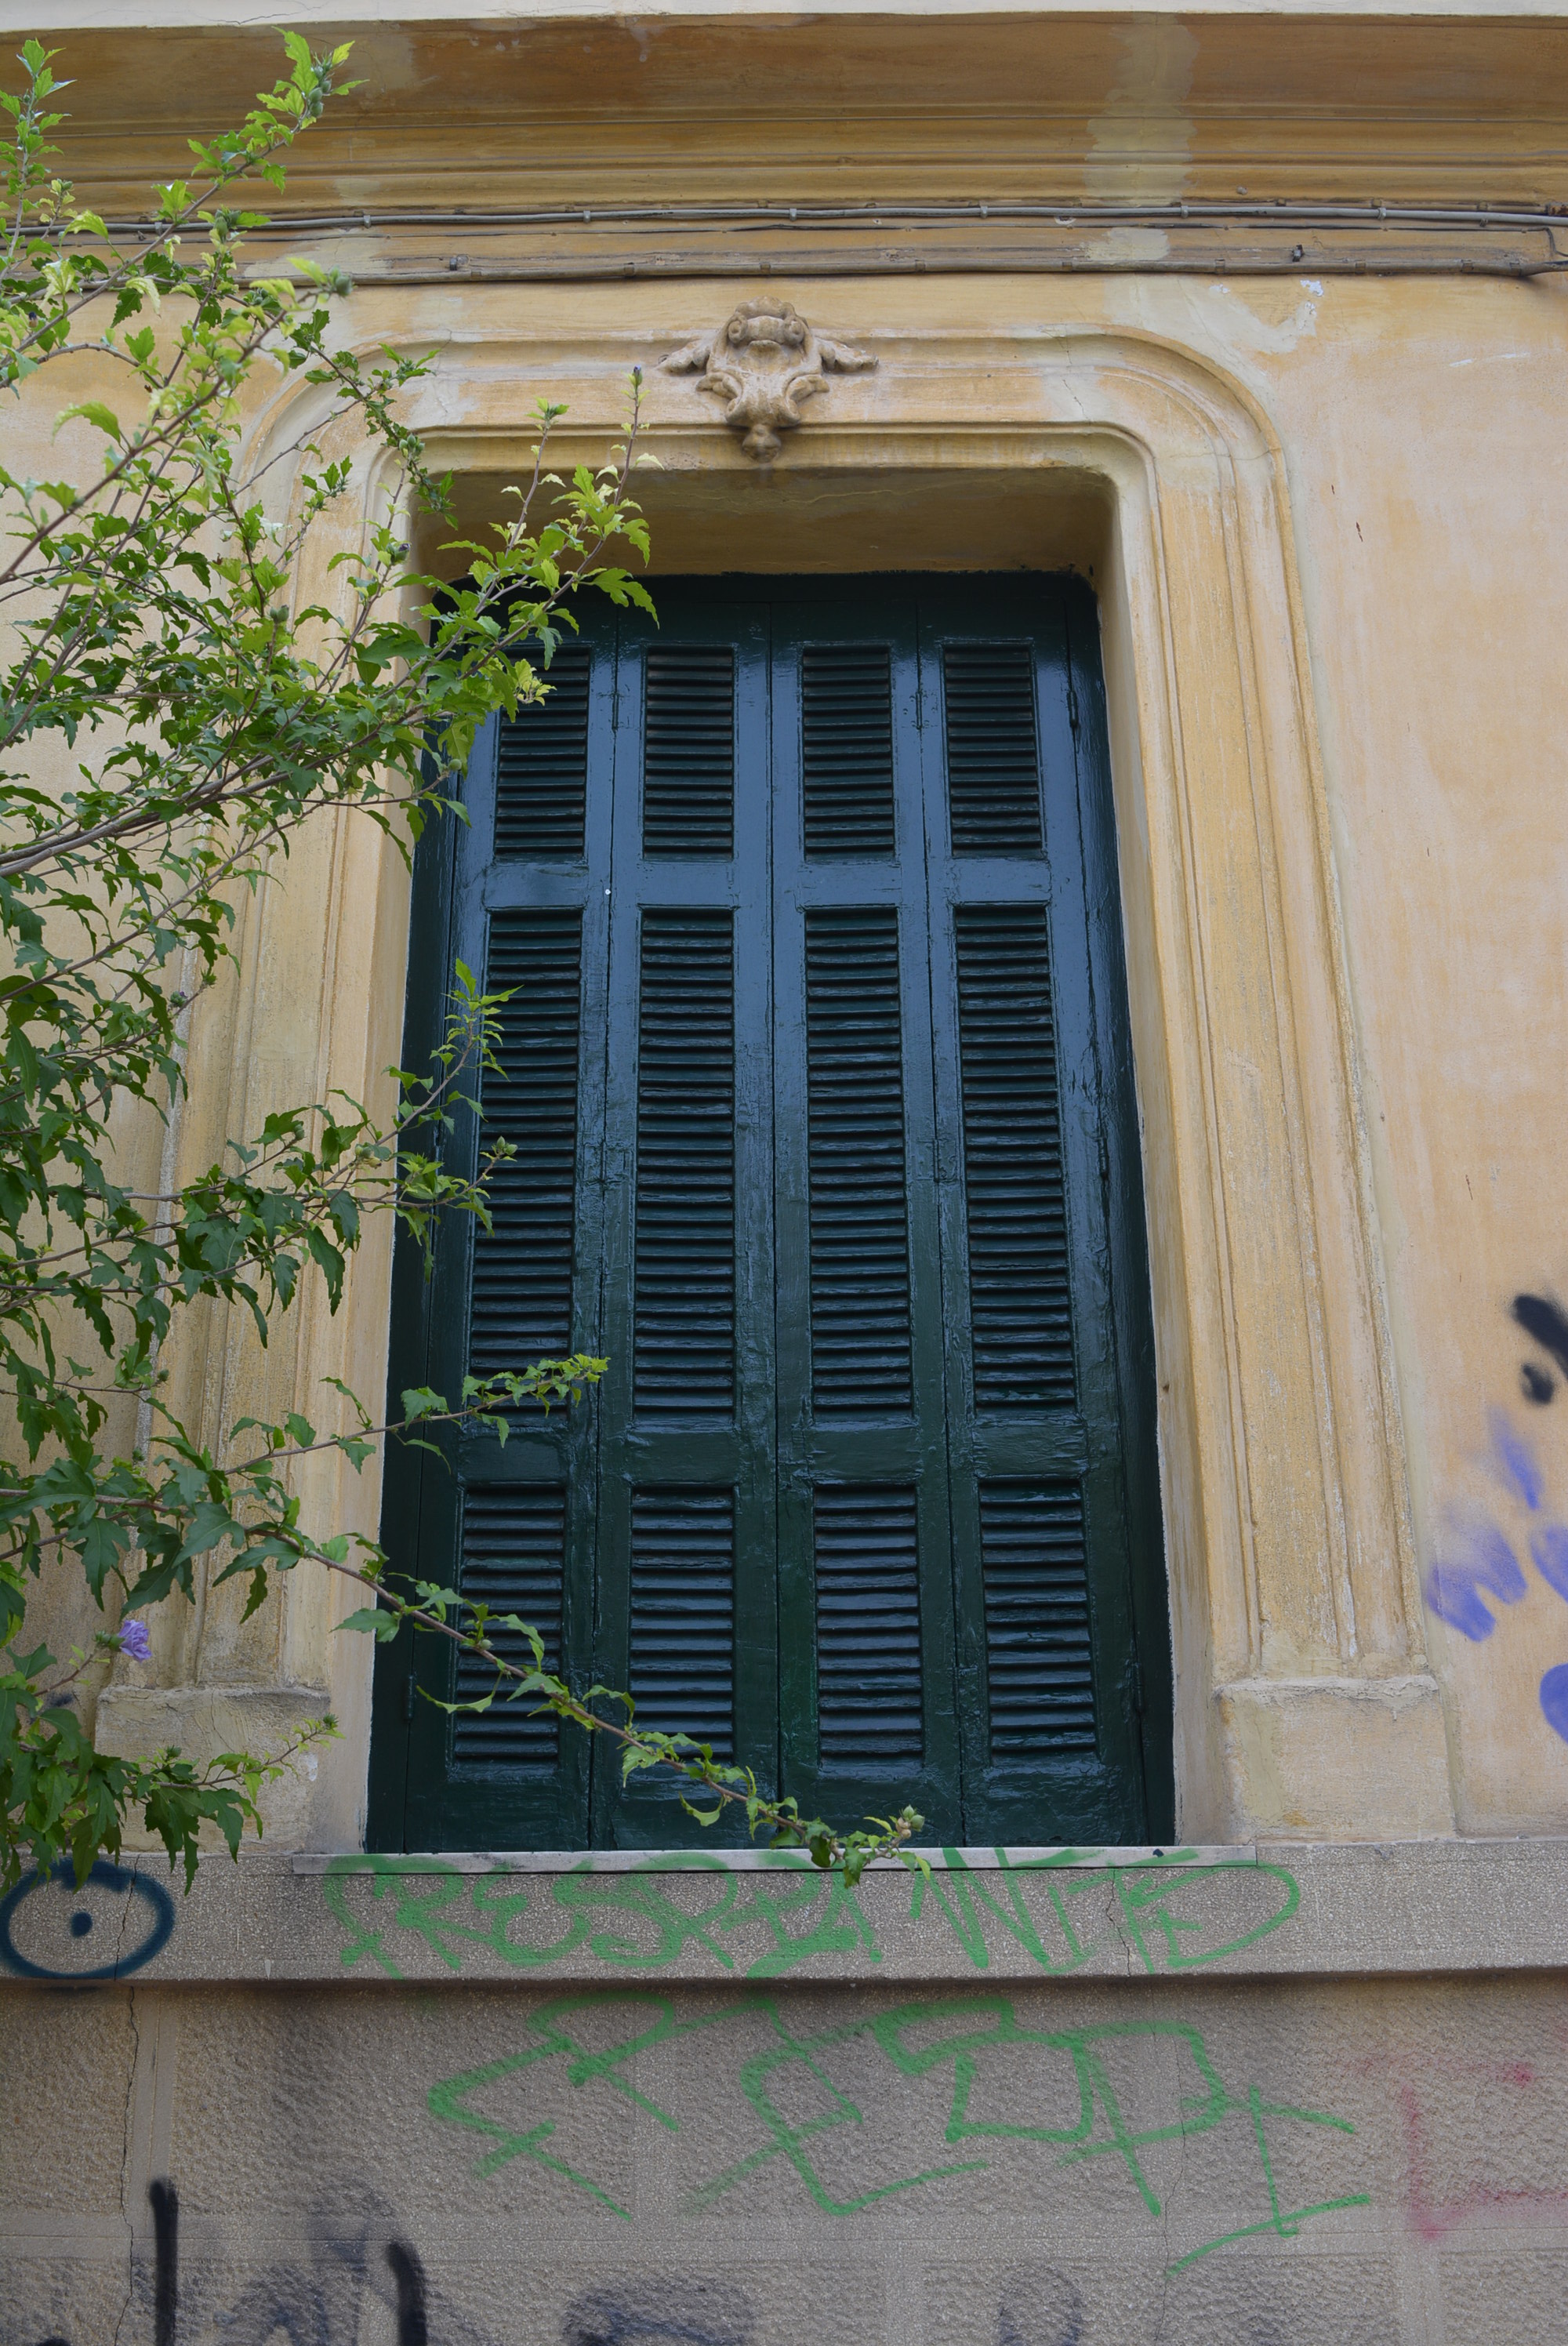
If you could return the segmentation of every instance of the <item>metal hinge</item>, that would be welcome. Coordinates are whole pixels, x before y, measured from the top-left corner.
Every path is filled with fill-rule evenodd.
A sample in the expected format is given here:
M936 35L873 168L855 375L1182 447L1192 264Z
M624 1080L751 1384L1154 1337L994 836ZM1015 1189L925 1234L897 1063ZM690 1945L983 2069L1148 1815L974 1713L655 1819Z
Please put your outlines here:
M1082 729L1078 699L1074 685L1069 673L1067 688L1067 703L1070 728L1075 734Z
M1140 1659L1135 1651L1131 1660L1128 1682L1129 1694L1135 1716L1143 1717L1145 1707L1144 1684Z
M412 1724L415 1713L416 1688L414 1673L411 1664L405 1681L404 1714L406 1724Z
M620 711L621 697L618 686L611 693L611 731L618 731Z
M917 678L914 704L914 719L917 730L923 730L923 684Z

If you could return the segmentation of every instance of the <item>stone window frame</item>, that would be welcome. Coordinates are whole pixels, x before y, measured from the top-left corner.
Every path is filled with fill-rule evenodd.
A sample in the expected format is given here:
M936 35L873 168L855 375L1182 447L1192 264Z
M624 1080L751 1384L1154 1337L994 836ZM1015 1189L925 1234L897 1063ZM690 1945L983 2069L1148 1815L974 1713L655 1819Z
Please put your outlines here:
M1174 1641L1178 1831L1190 1841L1242 1842L1258 1835L1373 1839L1454 1831L1441 1700L1427 1663L1369 1158L1283 451L1258 403L1208 362L1156 335L1067 322L995 325L911 324L908 285L838 282L810 304L880 359L790 437L778 469L824 482L872 472L906 500L927 474L973 470L1042 507L1071 499L1081 555L1099 593L1154 1300L1162 1497ZM195 1163L282 1096L381 1096L400 1041L408 901L402 861L364 818L335 816L242 916L235 994L204 1004L192 1051L201 1076L179 1149ZM623 426L626 379L725 310L721 286L638 288L577 298L574 331L528 332L513 294L465 295L410 407L438 470L514 477L526 471L530 412L543 395L568 403L575 452L599 453ZM157 1739L280 1730L332 1698L346 1739L284 1828L319 1846L361 1832L369 1739L369 1645L330 1637L340 1593L300 1576L248 1626L227 1591L208 1593L186 1633L185 1686L105 1690L99 1741L128 1749L159 1719ZM313 1291L266 1356L236 1316L175 1374L211 1430L246 1411L280 1413L340 1375L372 1402L384 1389L391 1232L369 1238L335 1320ZM667 500L685 475L735 476L739 526L757 528L757 469L683 383L655 380L647 426ZM387 474L359 462L360 504L313 532L297 581L301 601L341 594L329 560L395 492ZM373 1535L378 1488L328 1461L301 1476L309 1506ZM287 389L256 422L259 462L309 430L312 393ZM376 348L374 301L359 297L355 337ZM300 1001L299 972L321 966L313 1013ZM331 453L363 455L345 427Z

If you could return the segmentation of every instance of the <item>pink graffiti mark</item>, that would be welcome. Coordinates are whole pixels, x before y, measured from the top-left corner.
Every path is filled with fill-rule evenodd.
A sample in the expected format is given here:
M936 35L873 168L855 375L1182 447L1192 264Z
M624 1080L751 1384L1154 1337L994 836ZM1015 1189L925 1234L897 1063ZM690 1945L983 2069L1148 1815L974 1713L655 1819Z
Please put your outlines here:
M1554 2215L1568 2214L1568 2188L1551 2188L1531 2186L1505 2186L1480 2179L1471 2182L1458 2197L1440 2199L1430 2161L1426 2113L1417 2087L1407 2080L1399 2084L1398 2096L1402 2119L1408 2178L1407 2210L1410 2228L1425 2244L1437 2244L1479 2212L1512 2209ZM1539 2071L1526 2061L1495 2064L1458 2061L1435 2064L1442 2076L1508 2086L1523 2093L1543 2082ZM1359 2065L1364 2072L1391 2068L1391 2055L1375 2055Z

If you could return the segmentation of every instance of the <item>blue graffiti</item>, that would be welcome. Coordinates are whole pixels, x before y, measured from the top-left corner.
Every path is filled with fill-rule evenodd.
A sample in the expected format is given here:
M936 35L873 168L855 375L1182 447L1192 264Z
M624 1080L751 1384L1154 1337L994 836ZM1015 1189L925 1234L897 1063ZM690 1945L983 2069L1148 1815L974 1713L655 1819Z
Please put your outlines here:
M1481 1524L1469 1532L1461 1554L1436 1562L1427 1576L1426 1593L1429 1606L1440 1617L1473 1642L1481 1642L1492 1635L1496 1620L1480 1595L1484 1587L1503 1603L1515 1604L1527 1595L1528 1583L1505 1537L1494 1525Z
M1529 1441L1516 1431L1503 1412L1498 1410L1492 1413L1491 1423L1494 1454L1502 1477L1531 1512L1539 1512L1544 1494L1544 1476Z
M1559 1596L1568 1602L1568 1526L1552 1522L1541 1527L1532 1535L1531 1556L1537 1569Z
M1541 1681L1539 1692L1542 1710L1546 1719L1560 1738L1568 1743L1568 1665L1557 1665L1545 1673Z
M1517 1603L1528 1594L1528 1584L1511 1545L1496 1525L1485 1519L1463 1534L1460 1552L1441 1558L1431 1566L1424 1585L1428 1604L1438 1616L1474 1643L1492 1635L1497 1618L1482 1599L1482 1589L1507 1605ZM1532 1446L1502 1411L1493 1411L1491 1422L1493 1458L1501 1481L1532 1516L1541 1515L1545 1500L1545 1477ZM1528 1546L1531 1559L1540 1576L1559 1596L1568 1603L1568 1525L1550 1519L1532 1527ZM1568 1664L1549 1668L1539 1684L1540 1706L1546 1722L1563 1741L1568 1742ZM1539 1332L1517 1307L1533 1299L1516 1299L1515 1317L1533 1333ZM1531 1392L1539 1401L1551 1398L1550 1380L1545 1393Z
M60 1863L47 1877L35 1872L26 1876L0 1903L0 1964L21 1977L76 1983L123 1979L140 1970L160 1952L172 1933L176 1917L174 1900L162 1884L136 1872L99 1859L92 1867L87 1882L141 1904L147 1909L147 1927L139 1939L116 1952L109 1961L98 1965L50 1964L24 1953L15 1943L15 1924L25 1914L29 1902L48 1892L50 1883L75 1886L74 1870L68 1862ZM66 1926L73 1940L80 1942L91 1936L100 1919L85 1904L73 1910Z

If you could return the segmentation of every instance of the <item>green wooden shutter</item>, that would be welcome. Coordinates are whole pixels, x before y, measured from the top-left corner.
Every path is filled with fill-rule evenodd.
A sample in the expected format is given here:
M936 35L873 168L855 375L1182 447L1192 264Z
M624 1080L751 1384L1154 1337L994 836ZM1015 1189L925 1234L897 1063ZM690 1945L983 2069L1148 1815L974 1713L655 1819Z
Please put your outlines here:
M519 1152L497 1183L494 1238L449 1233L430 1290L399 1252L394 1387L580 1345L612 1357L601 1394L570 1423L528 1417L511 1443L453 1443L450 1472L394 1461L387 1506L398 1559L529 1613L570 1671L626 1686L650 1723L692 1732L840 1821L911 1799L938 1839L1134 1840L1168 1828L1168 1645L1151 1448L1150 1347L1109 790L1091 598L1060 581L667 582L658 627L603 611L558 655L553 699L481 743L468 782L473 830L417 873L409 1046L432 1032L444 962L456 951L517 991L487 1108ZM408 1697L407 1659L395 1648L378 1665L375 1835L392 1845L654 1844L703 1838L652 1780L622 1789L612 1755L507 1708L454 1721ZM419 1659L431 1692L467 1691L446 1656Z
M907 591L820 597L781 587L773 598L773 936L779 1283L777 1301L783 1782L807 1808L850 1819L911 1800L942 1840L962 1838L937 1197L932 1176L934 1109L915 604Z
M777 1770L776 1546L770 1361L762 1303L771 1293L769 1030L766 951L768 624L766 605L731 594L682 601L658 630L629 618L617 622L605 1145L606 1253L602 1346L613 1363L595 1406L598 1431L597 1676L629 1691L651 1724L687 1731L771 1780ZM595 1753L592 1829L596 1841L649 1846L686 1840L694 1828L665 1788L643 1776L626 1788L608 1749Z

